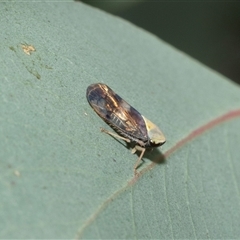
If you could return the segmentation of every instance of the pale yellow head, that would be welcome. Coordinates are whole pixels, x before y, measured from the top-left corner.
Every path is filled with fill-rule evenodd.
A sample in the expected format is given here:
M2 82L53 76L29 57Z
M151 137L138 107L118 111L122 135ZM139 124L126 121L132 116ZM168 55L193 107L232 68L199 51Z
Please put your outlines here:
M166 139L162 132L161 131L156 125L149 120L147 119L143 116L142 116L145 122L145 123L147 130L150 141L150 144L159 146L165 143Z

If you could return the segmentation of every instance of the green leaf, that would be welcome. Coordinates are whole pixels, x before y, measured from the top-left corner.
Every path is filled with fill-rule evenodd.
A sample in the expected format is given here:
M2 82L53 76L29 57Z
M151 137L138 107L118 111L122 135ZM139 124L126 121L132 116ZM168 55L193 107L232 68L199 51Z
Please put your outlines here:
M161 238L165 239L194 238L228 239L240 237L240 170L239 152L240 138L240 91L238 86L148 33L120 19L77 2L61 3L45 2L27 3L9 2L0 3L1 28L0 43L0 113L0 238L92 238L139 238ZM134 177L132 170L138 155L132 155L126 144L100 132L100 127L110 129L97 115L88 104L85 96L87 86L97 82L104 82L148 118L159 126L167 138L166 145L145 155L144 162L138 170L139 176ZM165 157L163 162L161 152Z

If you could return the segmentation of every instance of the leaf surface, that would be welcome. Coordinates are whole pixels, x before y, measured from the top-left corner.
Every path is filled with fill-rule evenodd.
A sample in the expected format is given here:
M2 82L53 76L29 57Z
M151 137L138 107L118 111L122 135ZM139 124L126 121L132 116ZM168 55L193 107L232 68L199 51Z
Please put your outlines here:
M118 18L76 2L53 3L48 2L42 3L6 2L1 4L0 10L2 33L0 37L0 66L0 150L0 238L142 238L223 238L236 238L240 236L240 172L239 152L240 138L240 89L227 79L197 62L154 36ZM133 167L138 155L132 155L124 142L119 142L99 131L100 127L110 129L96 114L89 105L85 96L87 86L97 82L104 82L145 116L159 126L167 138L166 145L145 155L144 162L139 169L139 177L133 177Z

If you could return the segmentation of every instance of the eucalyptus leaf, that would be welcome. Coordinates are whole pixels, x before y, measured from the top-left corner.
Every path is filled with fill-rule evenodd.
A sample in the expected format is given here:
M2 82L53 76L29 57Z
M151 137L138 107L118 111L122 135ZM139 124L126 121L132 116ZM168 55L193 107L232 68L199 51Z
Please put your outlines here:
M0 238L43 238L67 239L71 238L100 239L150 239L209 238L213 239L240 238L240 195L239 191L240 173L239 149L240 143L240 89L232 82L154 36L123 20L78 2L26 2L6 1L0 3L1 28L0 41L0 113ZM97 115L89 105L86 98L86 89L91 83L104 82L146 117L160 127L168 141L161 147L145 154L143 163L138 170L139 174L135 177L132 170L138 156L132 154L125 142L117 140L99 131L101 127L111 130Z

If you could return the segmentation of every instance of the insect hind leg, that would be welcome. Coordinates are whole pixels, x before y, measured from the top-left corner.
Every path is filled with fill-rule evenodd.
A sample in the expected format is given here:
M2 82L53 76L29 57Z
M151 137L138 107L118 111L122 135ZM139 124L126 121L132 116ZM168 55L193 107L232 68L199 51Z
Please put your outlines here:
M116 138L122 139L123 140L129 143L131 142L130 139L125 138L119 135L109 131L103 128L100 128L101 132L103 132L112 136Z
M137 169L139 165L140 161L141 161L146 149L139 146L135 146L134 151L141 151L141 153L134 166L134 174L137 175Z
M137 169L141 161L146 149L137 145L132 149L132 154L133 154L137 151L141 151L141 153L134 166L134 174L137 175ZM131 142L131 140L123 137L117 134L107 130L103 128L100 128L101 132L103 132L114 137L114 138L118 138L123 140L129 143Z

